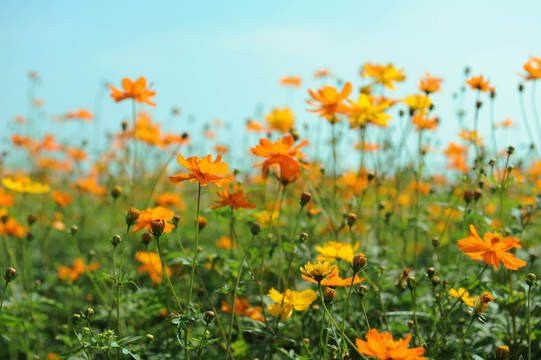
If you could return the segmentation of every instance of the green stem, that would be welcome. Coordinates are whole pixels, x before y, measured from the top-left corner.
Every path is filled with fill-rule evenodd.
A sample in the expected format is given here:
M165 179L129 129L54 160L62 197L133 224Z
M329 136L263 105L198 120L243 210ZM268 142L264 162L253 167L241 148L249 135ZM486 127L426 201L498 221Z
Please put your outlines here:
M531 299L531 286L528 287L527 298L527 333L528 345L527 360L531 360L531 326L530 319Z
M475 318L473 315L472 317L469 324L467 329L466 330L466 331L462 337L457 350L456 357L457 360L460 358L461 353L461 349L466 337L470 330L472 325Z
M245 256L243 256L243 257L240 264L238 273L234 290L233 295L233 302L231 312L231 318L229 332L228 334L227 347L225 354L225 359L227 359L231 344L231 339L233 326L235 315L235 305L237 293L237 290L239 285L242 272L242 269L245 258Z
M325 303L322 290L321 288L321 284L318 284L318 288L322 305L323 305L324 310L328 317L331 322L334 326L339 332L342 337L358 354L362 359L367 360L369 359L365 356L365 355L361 353L357 347L337 324L330 313Z
M156 236L158 251L162 267L162 271L165 277L167 282L170 289L173 294L177 304L177 306L181 313L185 313L184 312L183 308L175 292L174 287L173 287L167 272L165 262L164 262L162 254L159 239L160 241L160 236Z
M415 326L417 338L419 345L425 345L420 333L417 316L416 305L416 298L415 287L411 285L410 290L412 298L413 307L413 311Z
M202 184L198 183L197 207L196 208L196 239L194 249L194 254L192 262L192 266L189 286L188 299L187 306L189 307L191 303L192 293L194 280L195 270L197 263L198 250L199 238L199 219L200 207L201 189L201 185Z
M3 306L3 304L5 296L9 283L9 282L6 281L3 291L2 296L0 302L0 311L2 310Z
M342 322L341 327L342 331L345 331L345 325L346 319L348 312L349 308L350 298L352 291L354 280L355 282L356 271L354 271L354 272L351 283L349 287L348 293L346 301L346 304L343 316L342 317Z
M361 307L366 323L368 329L370 330L371 328L366 312L364 304L364 297L362 297L361 300Z

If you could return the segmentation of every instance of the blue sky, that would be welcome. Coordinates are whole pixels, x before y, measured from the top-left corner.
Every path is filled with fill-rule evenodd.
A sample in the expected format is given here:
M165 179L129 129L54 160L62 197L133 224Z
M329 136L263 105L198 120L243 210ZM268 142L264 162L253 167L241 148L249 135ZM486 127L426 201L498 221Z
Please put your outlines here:
M161 2L123 1L0 1L0 79L0 124L11 123L14 115L27 113L27 75L30 70L38 71L43 81L36 94L44 100L46 114L61 114L80 107L94 109L96 96L103 81L109 81L119 86L122 78L144 76L153 83L158 107L151 110L156 120L165 122L173 106L180 107L184 115L166 125L172 130L194 132L194 128L218 118L234 125L223 139L233 138L234 133L261 105L264 112L276 106L291 105L300 123L321 121L314 115L306 112L307 88L317 88L319 84L313 80L313 70L325 68L356 85L363 84L357 72L364 62L394 63L396 67L405 69L408 80L397 86L397 92L389 96L403 96L416 91L415 84L426 71L444 78L443 91L434 97L442 126L437 136L444 143L456 139L457 129L452 97L463 81L462 70L468 64L474 74L485 74L497 89L496 122L510 116L518 126L501 143L524 137L516 89L523 63L532 55L541 56L538 17L541 12L541 3L532 1L279 1L165 1ZM117 130L120 122L130 114L129 103L115 103L105 95L102 107L102 120L106 128ZM278 86L278 79L287 74L303 76L303 89L291 91ZM64 133L65 138L88 138L90 124L83 129L70 126ZM488 109L480 117L480 130L489 136ZM53 131L57 124L45 121L40 131ZM474 98L470 93L469 102L471 116Z

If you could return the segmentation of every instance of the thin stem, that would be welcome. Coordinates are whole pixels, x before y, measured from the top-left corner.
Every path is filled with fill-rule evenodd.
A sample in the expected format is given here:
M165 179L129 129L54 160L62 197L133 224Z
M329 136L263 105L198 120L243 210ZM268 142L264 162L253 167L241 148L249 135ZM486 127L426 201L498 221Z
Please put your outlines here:
M362 297L361 300L361 307L366 323L368 329L370 330L371 328L366 312L364 304L364 297Z
M417 316L416 303L416 299L415 286L411 286L410 288L411 296L412 296L413 310L414 319L416 332L418 342L420 345L424 345L424 341L421 336L420 333Z
M188 295L188 299L187 306L189 307L191 303L192 294L194 278L197 261L199 238L199 219L200 207L201 189L201 185L202 184L198 183L197 208L196 206L196 239L194 249L194 254L192 262L192 270L190 278L190 282Z
M176 301L177 305L178 308L181 313L185 313L184 312L183 308L176 294L169 277L166 269L165 262L164 262L161 250L160 243L160 237L156 235L156 239L158 250L159 255L162 267L162 272L164 275L170 289L173 294Z
M342 318L342 322L341 327L342 331L345 331L345 325L346 319L348 312L349 308L350 298L352 292L353 284L355 280L356 275L356 271L354 271L354 273L352 277L351 283L349 287L348 294L347 296L345 309Z
M530 319L531 299L531 286L528 287L527 298L527 341L528 345L527 360L531 360L531 326Z
M342 337L359 355L362 359L367 360L369 359L365 356L365 355L361 353L357 347L337 324L330 313L325 303L321 286L321 284L318 284L318 288L322 305L323 305L324 310L328 317L331 322L339 332Z
M240 264L238 273L234 290L233 295L233 302L231 312L231 318L230 325L227 342L227 348L225 354L225 359L227 359L231 344L231 339L233 326L235 315L235 305L237 293L237 290L240 282L242 271L243 264L245 259L245 254L242 259Z
M0 311L2 310L3 306L3 304L5 296L9 283L9 282L6 281L3 291L2 296L0 302Z
M469 324L467 329L466 330L466 331L462 337L457 350L456 357L457 360L460 358L461 350L463 344L468 333L471 328L472 325L475 318L473 315L472 317Z
M136 184L136 174L137 154L136 131L136 108L135 99L133 99L132 102L132 112L133 134L133 140L132 140L134 156L133 154L133 163L132 184L132 204L135 204Z

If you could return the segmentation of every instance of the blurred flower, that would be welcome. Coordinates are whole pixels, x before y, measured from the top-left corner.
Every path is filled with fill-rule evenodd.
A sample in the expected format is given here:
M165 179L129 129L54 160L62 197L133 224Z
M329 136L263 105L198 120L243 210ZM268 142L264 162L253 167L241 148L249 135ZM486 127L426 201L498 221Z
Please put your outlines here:
M3 188L0 188L0 206L7 207L11 206L14 204L14 200L12 196L13 195L8 194L4 192Z
M425 353L424 347L408 348L408 345L411 339L411 334L408 334L405 339L394 340L391 334L387 332L379 334L377 329L370 329L365 336L366 341L357 338L356 343L358 350L365 355L377 358L383 360L412 360L417 359L422 360L426 360L426 357L419 357Z
M309 112L319 113L319 116L329 119L337 114L343 113L347 111L347 106L343 103L352 91L352 86L350 82L347 82L339 94L335 87L325 85L321 88L317 90L317 93L309 89L309 93L314 101L321 103L320 104L314 103L308 99L307 103L310 105L316 107L316 109L310 109Z
M295 141L292 136L287 135L283 139L279 139L273 144L268 138L260 138L260 144L250 149L254 155L269 158L261 164L254 165L254 167L263 166L263 176L266 177L270 166L274 164L278 164L280 168L280 174L282 179L288 179L296 177L300 172L300 167L308 168L309 165L301 163L298 161L306 156L298 150L309 143L305 140L298 145L293 147Z
M74 262L72 267L65 266L63 265L59 266L58 271L58 280L69 280L74 281L78 279L85 271L91 272L95 271L101 267L101 262L95 262L86 266L81 258L76 258Z
M155 252L137 251L135 257L142 265L138 267L137 274L148 273L154 285L158 285L161 281L163 270L159 254ZM171 267L165 266L166 271L168 276L172 275Z
M297 76L285 76L281 78L279 82L280 85L296 87L300 87L302 83L302 81L301 77Z
M472 315L477 316L482 316L488 308L489 304L489 303L494 301L494 299L493 295L489 292L484 292L481 296L480 300L475 303L472 311Z
M191 172L191 174L184 174L180 173L169 177L169 180L174 183L182 182L188 180L191 182L199 182L201 186L206 186L210 183L213 183L220 187L224 184L232 181L232 177L226 178L218 175L223 175L227 174L229 170L226 162L221 162L221 155L218 155L214 161L212 161L212 155L208 155L203 158L192 156L186 159L180 154L177 157L177 162Z
M38 194L45 193L50 191L50 186L36 182L32 182L29 177L21 176L16 177L8 177L2 178L2 184L8 189L15 192L24 193Z
M428 94L435 92L439 90L440 90L440 86L442 81L442 78L435 78L431 77L430 73L426 71L425 78L421 79L419 85L417 86L419 90L420 90Z
M525 77L526 80L534 80L541 79L541 58L533 56L532 55L528 62L526 62L523 66L524 70L528 73Z
M56 190L51 193L56 204L61 207L65 207L66 206L73 200L70 194L61 192L61 191Z
M331 76L330 71L327 69L319 69L321 70L316 70L314 73L314 78L323 78Z
M184 205L179 194L166 192L159 195L154 198L155 205L164 207L168 207L175 206L181 209Z
M75 184L78 189L84 192L87 192L92 193L98 195L103 195L107 193L107 188L98 184L95 177L91 176L86 179L82 178L78 179L76 183Z
M458 248L474 260L483 260L488 265L493 265L497 272L501 261L506 268L512 270L516 270L527 265L527 263L519 259L515 258L515 254L506 252L513 248L521 248L518 239L511 237L503 237L502 234L486 232L482 240L473 225L470 225L470 232L468 237L457 241Z
M270 113L265 116L265 119L269 125L269 129L273 130L277 130L283 133L287 133L293 127L294 121L294 115L292 111L287 107L282 108L274 108Z
M466 81L467 84L470 85L471 89L476 90L478 90L482 92L489 92L494 90L494 88L489 85L489 81L484 79L483 75L479 75L481 76L474 76L467 80Z
M358 98L357 102L348 100L351 106L348 108L347 112L349 116L350 124L351 129L359 126L364 127L369 123L385 127L387 126L387 121L393 117L383 112L391 106L391 101L384 101L377 103L375 97L361 93Z
M477 144L479 146L483 146L482 139L483 141L483 137L479 136L477 131L473 130L467 131L469 130L462 129L459 133L459 137L473 144Z
M431 105L431 101L429 97L427 95L423 94L418 94L416 95L410 95L406 98L404 99L404 103L409 107L410 111L416 111L419 113L423 114L427 114L430 106Z
M233 247L237 247L236 244L233 244L230 237L226 236L222 236L215 242L215 246L218 248L223 249L230 249Z
M123 100L131 98L136 102L145 103L151 106L156 106L156 104L150 101L149 98L154 97L157 93L146 88L146 77L140 77L134 82L128 78L124 78L122 81L122 85L124 89L124 92L118 89L111 85L110 84L111 96L116 102L124 101Z
M323 247L317 245L315 248L320 254L315 258L319 261L325 261L332 262L338 260L344 260L348 262L352 261L355 251L359 248L359 243L357 243L353 246L348 242L327 241L329 242L324 243Z
M239 190L236 185L231 193L225 188L222 193L219 189L217 193L221 200L214 200L217 204L210 207L211 209L215 209L220 208L225 206L229 206L233 209L236 210L240 208L255 208L255 205L246 202L247 196L244 195L243 190Z
M11 236L17 238L22 238L25 234L26 229L25 226L21 225L15 218L11 217L9 217L5 223L1 221L0 222L0 236L4 235Z
M260 306L252 307L249 303L247 297L243 297L239 298L235 298L235 313L241 316L249 317L254 320L261 321L261 322L265 321L265 317L261 316L262 309ZM221 311L228 313L231 313L232 309L231 305L230 305L224 301L222 301Z
M375 83L382 84L383 86L393 90L395 90L394 82L403 82L406 78L402 69L400 70L396 69L392 63L386 65L365 63L361 72L361 76L369 78L373 78Z
M252 120L248 120L246 123L246 129L250 132L260 132L265 130L265 128L261 124L257 122Z
M297 311L302 311L309 307L317 298L318 296L313 290L309 289L299 292L286 289L285 293L281 293L272 287L269 291L268 296L278 304L268 305L269 313L273 316L281 316L281 320L284 321L290 317L294 309Z
M415 128L419 131L424 130L435 130L438 125L439 121L438 117L428 118L424 115L420 113L416 113L412 119L412 123L417 127Z
M459 290L458 291L453 288L452 288L448 290L449 295L457 299L459 299L463 302L470 307L474 305L474 301L480 298L479 297L479 296L469 298L470 293L463 288L459 288Z
M72 147L68 147L66 150L67 153L69 157L77 161L82 161L87 159L88 158L88 154L82 149Z
M67 112L65 116L66 119L76 119L86 121L91 121L93 120L93 116L90 110L84 109L80 109L71 112Z

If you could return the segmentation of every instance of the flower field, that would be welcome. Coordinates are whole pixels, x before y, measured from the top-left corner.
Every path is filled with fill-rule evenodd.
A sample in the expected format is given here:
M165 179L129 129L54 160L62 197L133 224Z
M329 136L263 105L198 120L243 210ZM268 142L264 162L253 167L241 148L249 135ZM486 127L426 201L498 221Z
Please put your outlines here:
M247 120L235 138L224 135L221 121L182 133L166 131L151 112L160 105L155 99L161 88L145 77L119 79L108 86L108 101L125 110L126 118L113 119L115 133L99 135L101 145L61 141L65 126L93 126L99 114L83 107L56 117L55 133L39 133L36 124L44 102L33 95L43 81L35 71L28 74L30 115L9 120L12 132L2 135L9 146L0 161L0 266L4 275L0 282L0 359L385 359L401 360L424 359L541 359L541 296L538 283L541 228L538 215L541 204L540 124L534 88L541 77L541 58L532 57L516 67L522 74L517 91L523 116L518 118L530 137L525 139L505 135L515 123L509 119L497 123L494 111L498 90L487 78L466 68L456 98L455 118L462 130L444 145L432 141L440 126L436 95L444 85L443 79L429 73L407 86L406 71L393 64L363 63L357 78L341 81L326 69L316 70L309 89L298 98L312 122L302 127L290 107L278 107ZM286 75L278 83L288 91L299 91L305 79ZM213 152L197 152L203 148L192 136L201 132ZM409 97L396 97L395 87L409 86ZM490 119L490 132L481 132L478 119ZM179 109L174 108L171 117L183 117ZM355 138L355 144L346 144L346 138Z

